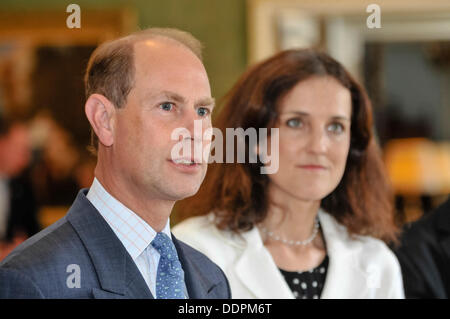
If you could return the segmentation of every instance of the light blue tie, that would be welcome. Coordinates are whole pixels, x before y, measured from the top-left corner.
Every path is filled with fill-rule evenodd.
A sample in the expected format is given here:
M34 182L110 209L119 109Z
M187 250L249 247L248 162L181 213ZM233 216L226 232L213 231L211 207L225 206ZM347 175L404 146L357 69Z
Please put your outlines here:
M176 249L171 239L165 233L159 232L155 237L151 244L160 254L160 258L157 271L156 286L156 299L185 299L184 290L184 273L180 261L179 261Z

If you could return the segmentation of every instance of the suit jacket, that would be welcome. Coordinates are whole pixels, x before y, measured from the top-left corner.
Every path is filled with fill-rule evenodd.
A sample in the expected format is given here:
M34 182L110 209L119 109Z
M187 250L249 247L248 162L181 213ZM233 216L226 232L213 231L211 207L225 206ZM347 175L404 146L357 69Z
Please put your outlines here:
M0 263L0 298L154 298L133 260L107 223L86 197L87 189L81 190L65 217L32 237L20 245ZM187 290L190 298L230 298L230 290L226 277L220 269L205 256L172 236L184 271ZM78 266L79 288L74 287L76 271Z
M432 212L412 224L405 226L405 230L402 236L401 246L396 251L396 253L401 265L403 273L405 285L405 293L407 298L450 298L450 197L445 203Z
M190 218L177 225L173 229L174 234L208 256L223 269L230 283L233 298L242 298L283 299L294 298L293 294L269 252L265 247L258 230L254 228L240 236L227 231L222 231L213 225L213 215ZM404 298L400 266L395 256L382 241L370 237L358 236L354 238L350 238L345 227L337 222L332 216L321 210L318 215L325 239L329 258L329 265L321 298Z

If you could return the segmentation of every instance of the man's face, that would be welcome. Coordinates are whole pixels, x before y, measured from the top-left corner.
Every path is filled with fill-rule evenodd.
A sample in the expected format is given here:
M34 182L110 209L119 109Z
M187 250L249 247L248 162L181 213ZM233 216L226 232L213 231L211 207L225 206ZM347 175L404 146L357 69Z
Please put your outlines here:
M202 144L202 149L209 147L209 143L203 143L203 132L211 126L211 113L213 106L208 78L202 62L188 49L177 44L161 40L147 40L136 43L134 48L135 74L134 85L127 98L126 104L116 111L114 122L114 140L111 150L112 154L111 158L115 173L121 180L122 185L126 185L132 193L149 199L178 200L196 193L206 173L207 163L192 164L172 160L171 150L180 140L193 150L195 142ZM178 128L186 128L192 138L176 140L171 139L172 132ZM202 124L201 134L194 135L194 120L200 120Z

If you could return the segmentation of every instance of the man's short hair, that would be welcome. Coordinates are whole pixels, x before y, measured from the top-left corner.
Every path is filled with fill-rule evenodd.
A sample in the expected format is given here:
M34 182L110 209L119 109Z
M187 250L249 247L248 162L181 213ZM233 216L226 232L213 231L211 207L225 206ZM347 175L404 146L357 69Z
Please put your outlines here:
M150 39L167 39L175 42L189 49L202 61L202 44L194 36L187 32L172 28L149 28L144 30L138 31L130 35L103 43L93 52L89 60L86 72L84 79L86 99L91 95L95 93L101 94L114 104L115 107L120 108L124 106L126 102L128 94L134 85L135 70L134 61L134 44L140 41ZM96 153L97 141L94 137L94 133L91 128L91 139L90 152Z
M85 77L85 88L86 98L95 93L102 94L112 102L115 106L119 108L123 106L129 92L133 86L135 69L134 66L134 44L139 41L147 39L166 38L174 41L188 48L202 61L201 49L202 51L202 44L194 37L190 33L176 29L170 28L149 28L124 37L103 43L93 52L89 60Z

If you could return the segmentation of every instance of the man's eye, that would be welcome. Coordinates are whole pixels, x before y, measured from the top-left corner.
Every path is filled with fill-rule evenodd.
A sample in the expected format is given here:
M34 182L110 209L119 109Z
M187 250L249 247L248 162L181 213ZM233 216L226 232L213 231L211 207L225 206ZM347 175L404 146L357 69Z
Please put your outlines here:
M173 106L173 104L168 102L166 102L161 104L160 103L160 108L165 111L169 111L172 110Z
M327 129L329 131L338 134L342 133L344 130L344 126L340 123L333 123L329 125Z
M303 126L303 122L299 119L297 118L293 118L295 119L290 119L286 121L286 125L289 127L296 128L302 127Z
M197 109L197 114L202 117L206 116L210 113L209 109L202 107L201 107Z

